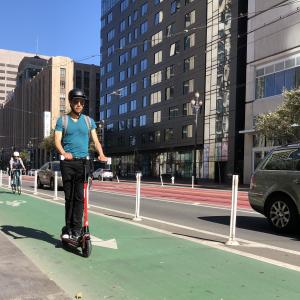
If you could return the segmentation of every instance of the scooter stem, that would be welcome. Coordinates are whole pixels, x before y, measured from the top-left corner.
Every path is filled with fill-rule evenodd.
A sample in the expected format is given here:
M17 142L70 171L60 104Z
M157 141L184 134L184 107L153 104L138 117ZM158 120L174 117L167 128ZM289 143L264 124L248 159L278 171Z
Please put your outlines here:
M88 185L88 184L85 180L84 185L84 227L88 227L88 214L87 201Z

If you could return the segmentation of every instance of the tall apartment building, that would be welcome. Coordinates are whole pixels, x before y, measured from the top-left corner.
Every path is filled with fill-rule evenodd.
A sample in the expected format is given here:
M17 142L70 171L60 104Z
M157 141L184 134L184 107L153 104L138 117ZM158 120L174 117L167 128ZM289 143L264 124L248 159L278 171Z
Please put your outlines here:
M19 64L24 57L29 56L34 56L34 54L23 52L14 51L2 49L0 49L0 107L7 101L11 98L13 91L16 86L16 82L18 71ZM41 56L44 58L50 58L47 56Z
M0 149L3 148L5 158L11 154L13 148L20 151L24 149L32 151L35 163L35 167L40 167L43 162L48 159L48 155L39 146L44 137L49 136L50 132L55 126L57 118L61 115L69 111L68 92L75 87L82 88L88 96L88 100L84 112L94 118L95 118L96 103L99 102L99 67L94 65L89 65L78 63L67 57L52 57L48 60L36 56L32 57L25 57L19 64L17 80L17 84L12 97L4 106L0 111ZM33 148L28 149L29 145Z
M232 173L242 173L243 161L243 135L236 134L244 127L246 32L246 18L243 14L247 12L247 0L153 0L137 1L133 0L111 1L102 0L101 35L101 64L100 68L101 82L99 118L105 122L105 145L107 154L112 156L114 168L122 174L130 174L140 169L144 175L155 176L166 173L174 174L178 177L191 177L193 168L193 152L196 148L196 172L198 178L221 181L226 181ZM203 103L197 128L195 128L195 116L191 104L197 91Z
M264 157L269 150L275 146L274 142L256 134L254 128L256 116L262 113L273 111L281 104L283 100L282 93L284 89L292 89L300 86L300 38L299 33L300 29L299 18L300 13L299 8L299 4L294 1L267 0L263 1L255 0L257 1L249 1L248 42L247 65L247 80L246 103L245 128L241 133L245 134L244 161L244 180L247 184L250 180L250 176L260 159Z

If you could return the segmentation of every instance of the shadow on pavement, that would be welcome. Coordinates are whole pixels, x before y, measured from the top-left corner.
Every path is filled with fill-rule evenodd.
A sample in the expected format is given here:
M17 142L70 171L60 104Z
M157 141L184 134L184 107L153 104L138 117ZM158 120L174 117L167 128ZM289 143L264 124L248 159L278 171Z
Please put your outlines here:
M39 240L44 241L53 245L57 248L61 248L61 242L48 233L44 231L32 228L21 226L1 225L0 228L2 232L9 236L10 236L14 239L18 239L31 238Z
M296 239L300 239L299 230L293 233L287 233L283 234L283 233L279 234L274 231L270 226L266 218L259 217L243 216L237 216L236 223L237 228L238 228L266 233L279 236L283 236L290 237ZM226 225L230 226L230 216L209 216L205 217L198 217L198 219L204 220L210 222Z
M12 192L10 191L0 191L0 194L12 194Z

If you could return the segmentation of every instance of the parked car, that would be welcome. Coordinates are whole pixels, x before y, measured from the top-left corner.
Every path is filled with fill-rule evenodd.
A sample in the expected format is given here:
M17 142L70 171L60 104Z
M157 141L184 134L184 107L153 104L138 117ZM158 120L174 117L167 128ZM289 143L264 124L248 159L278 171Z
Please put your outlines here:
M28 176L34 176L35 174L36 169L30 169L28 172Z
M51 161L53 162L48 162L43 165L38 171L37 178L37 183L39 188L43 188L44 185L50 186L51 189L54 190L54 185L55 171L59 172L58 173L58 188L62 188L63 186L62 178L61 176L60 165L59 161Z
M278 232L285 232L293 230L299 222L300 202L300 144L290 145L273 149L258 165L251 179L249 194L249 201L252 208L266 216L271 226Z
M93 179L104 180L111 180L112 182L113 178L113 172L111 170L107 169L104 169L101 168L97 169L97 170L93 172Z

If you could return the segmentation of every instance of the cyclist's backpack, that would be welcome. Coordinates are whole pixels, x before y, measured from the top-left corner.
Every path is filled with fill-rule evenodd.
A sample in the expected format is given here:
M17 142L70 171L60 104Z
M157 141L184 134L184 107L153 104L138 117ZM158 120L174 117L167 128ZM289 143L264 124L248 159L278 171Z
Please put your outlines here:
M68 115L64 115L63 114L62 119L63 135L65 135L67 130L68 122ZM85 122L88 128L89 134L89 140L90 138L90 134L92 127L91 120L89 116L83 115Z

